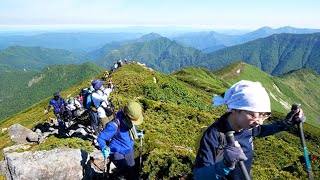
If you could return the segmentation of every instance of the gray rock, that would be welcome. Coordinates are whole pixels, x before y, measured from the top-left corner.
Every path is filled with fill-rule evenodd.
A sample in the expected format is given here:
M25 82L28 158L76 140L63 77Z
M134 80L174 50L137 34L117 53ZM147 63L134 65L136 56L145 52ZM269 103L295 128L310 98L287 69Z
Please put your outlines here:
M94 171L94 173L99 174L99 173L103 173L105 165L104 167L104 165L105 161L104 163L104 158L100 150L95 149L94 151L93 149L93 151L89 153L90 159L90 163L91 167ZM115 166L111 161L110 166L109 173L112 174L115 170Z
M25 150L31 148L31 146L26 144L20 144L16 145L7 147L2 150L4 155L9 154L7 153L11 153L18 150Z
M39 135L35 132L30 132L27 136L27 140L31 142L38 142L39 138Z
M13 141L19 144L23 144L28 143L27 138L28 134L32 132L33 132L33 131L19 124L15 124L11 126L10 126L8 130L9 135L12 140Z
M1 161L0 164L0 175L6 175L6 166L4 161Z
M88 155L87 153L78 149L62 148L59 148L48 151L40 151L30 152L16 153L6 154L5 159L8 170L6 174L6 178L11 180L20 179L45 179L60 180L64 179L73 180L73 179L77 180L85 178L83 169L85 169Z

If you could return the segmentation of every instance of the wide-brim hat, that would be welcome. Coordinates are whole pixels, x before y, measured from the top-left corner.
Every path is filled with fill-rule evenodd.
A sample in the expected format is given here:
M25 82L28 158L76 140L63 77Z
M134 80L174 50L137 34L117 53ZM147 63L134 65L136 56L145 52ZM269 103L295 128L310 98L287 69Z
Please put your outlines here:
M142 124L143 120L142 108L140 104L136 102L129 102L123 109L124 114L129 118L130 118L131 122L135 125L139 125Z
M91 84L92 84L93 88L96 90L100 89L100 88L104 83L105 82L97 79L96 79L94 80L93 80Z

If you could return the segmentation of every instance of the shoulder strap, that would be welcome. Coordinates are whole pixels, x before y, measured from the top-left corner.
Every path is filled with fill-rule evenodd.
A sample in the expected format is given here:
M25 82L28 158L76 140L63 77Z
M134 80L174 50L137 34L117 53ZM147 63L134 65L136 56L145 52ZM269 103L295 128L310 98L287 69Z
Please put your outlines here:
M217 127L218 126L214 126L215 129L219 132L219 136L218 138L219 144L217 148L216 147L216 152L215 156L216 162L220 162L219 161L223 160L224 148L226 146L227 142L225 134L219 131Z
M115 119L111 121L108 123L112 123L117 127L117 131L114 135L109 141L109 143L118 135L120 128L120 120L116 118L113 118ZM113 121L117 120L117 123Z

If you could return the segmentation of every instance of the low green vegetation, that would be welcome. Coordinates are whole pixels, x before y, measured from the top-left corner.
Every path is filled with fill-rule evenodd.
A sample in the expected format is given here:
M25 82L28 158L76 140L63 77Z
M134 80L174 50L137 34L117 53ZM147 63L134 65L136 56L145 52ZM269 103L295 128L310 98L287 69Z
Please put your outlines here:
M186 68L169 75L156 72L136 64L125 65L112 74L112 80L116 86L116 91L112 93L111 97L115 103L116 109L120 109L127 102L133 100L140 102L143 106L144 112L144 123L137 128L146 130L143 148L143 176L152 179L176 179L180 177L187 179L192 179L193 163L195 159L195 142L203 127L212 123L225 112L225 107L212 108L212 94L221 94L233 83L241 79L258 80L276 97L285 100L290 104L302 98L299 94L289 94L290 88L278 78L270 76L247 64L239 62L217 72L213 72L199 68ZM289 132L282 132L277 135L265 138L255 139L255 157L252 171L253 179L306 179L307 175L304 170L304 164L299 137L296 130ZM49 97L44 100L19 113L0 122L0 128L4 128L16 123L32 128L37 124L46 121L48 117L43 116L43 108L48 101ZM318 126L308 119L304 126L309 152L316 158L311 159L316 178L320 178L320 154L318 149L320 132ZM49 149L57 147L67 147L80 148L86 151L91 151L90 143L79 139L62 139L51 137L43 144L33 146L33 150ZM283 119L288 110L273 98L272 103L273 116L271 121ZM89 86L87 81L63 91L62 95L77 94L81 88ZM0 135L0 150L13 144L6 133ZM240 65L242 69L238 74L232 70L238 70ZM281 93L276 90L273 83L280 89ZM137 156L139 148L135 148ZM288 94L293 96L289 99Z

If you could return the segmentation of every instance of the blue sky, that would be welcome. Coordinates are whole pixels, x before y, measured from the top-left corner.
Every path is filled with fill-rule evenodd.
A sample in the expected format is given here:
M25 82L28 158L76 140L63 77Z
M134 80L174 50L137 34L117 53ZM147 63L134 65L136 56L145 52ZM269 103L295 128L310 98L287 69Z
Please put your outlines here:
M222 29L256 29L266 25L275 28L285 26L291 26L305 28L320 28L320 0L213 0L0 0L0 26L66 26L70 27L85 26L163 26L176 26L199 27Z

